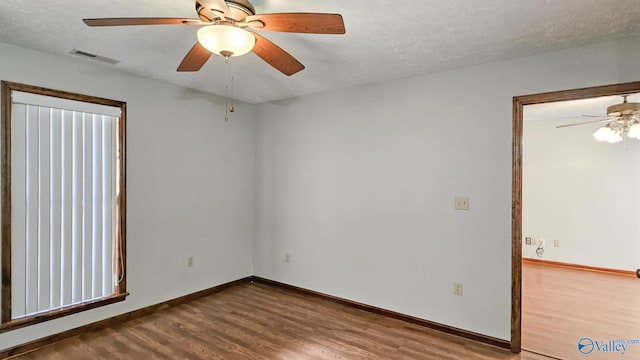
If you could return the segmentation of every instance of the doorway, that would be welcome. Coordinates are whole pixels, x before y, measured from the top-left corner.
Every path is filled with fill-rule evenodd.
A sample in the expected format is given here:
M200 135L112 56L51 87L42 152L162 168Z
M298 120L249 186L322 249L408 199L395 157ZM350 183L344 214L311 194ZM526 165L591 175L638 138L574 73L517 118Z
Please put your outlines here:
M523 249L523 242L527 242L540 239L528 239L528 235L523 233L523 220L522 216L523 206L523 159L524 113L526 105L546 104L619 95L640 92L640 82L627 83L578 89L530 95L514 97L513 102L513 132L512 181L512 305L511 328L511 351L516 352L522 351L522 319ZM545 247L554 246L553 239L546 239ZM577 350L580 344L573 344Z

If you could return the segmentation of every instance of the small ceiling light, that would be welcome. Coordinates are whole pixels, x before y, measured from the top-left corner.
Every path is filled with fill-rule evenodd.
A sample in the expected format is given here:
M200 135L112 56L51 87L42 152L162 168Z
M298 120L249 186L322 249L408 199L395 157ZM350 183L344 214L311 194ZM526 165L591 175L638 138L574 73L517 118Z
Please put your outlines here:
M610 143L615 143L619 142L623 140L622 136L618 133L614 132L611 137L607 140Z
M630 138L639 139L640 139L640 123L637 122L630 126L627 136Z
M255 44L255 37L249 32L241 28L232 25L219 24L202 27L198 30L197 37L200 44L206 49L213 53L221 55L225 57L240 56L245 54L252 50Z
M604 127L599 128L593 135L597 141L606 141L610 138L613 133L612 129L608 126L604 126Z
M593 135L597 141L613 143L618 143L616 142L622 141L622 137L618 132L614 130L608 125L602 127L596 131Z

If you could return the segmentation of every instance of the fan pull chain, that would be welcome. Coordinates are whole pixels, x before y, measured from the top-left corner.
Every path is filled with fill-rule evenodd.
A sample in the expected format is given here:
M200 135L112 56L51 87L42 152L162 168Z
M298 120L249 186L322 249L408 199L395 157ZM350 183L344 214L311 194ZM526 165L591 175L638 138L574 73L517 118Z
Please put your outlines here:
M225 122L228 122L229 118L229 112L235 112L234 101L235 94L234 89L233 63L230 63L230 57L225 55ZM231 85L231 98L229 95L229 82Z
M235 96L234 87L233 63L230 64L231 68L231 105L229 109L229 110L231 113L235 112L234 101Z
M229 107L228 103L229 97L228 89L229 85L229 62L230 58L229 56L225 56L225 122L228 122L229 118L228 114L229 112Z

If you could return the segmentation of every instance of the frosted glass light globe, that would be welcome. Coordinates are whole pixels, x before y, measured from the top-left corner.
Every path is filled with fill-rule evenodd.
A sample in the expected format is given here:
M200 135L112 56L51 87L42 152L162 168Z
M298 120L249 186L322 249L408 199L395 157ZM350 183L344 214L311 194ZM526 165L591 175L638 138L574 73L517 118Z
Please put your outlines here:
M640 123L635 123L630 127L627 135L629 138L640 139Z
M230 25L211 25L200 28L197 33L198 40L201 45L210 52L224 56L238 56L243 55L252 50L255 44L255 38L251 33L241 28Z
M613 132L611 137L607 140L610 143L616 143L622 141L623 139L621 135L617 133Z
M610 127L605 126L600 128L593 134L594 138L598 141L607 141L611 138L614 133Z

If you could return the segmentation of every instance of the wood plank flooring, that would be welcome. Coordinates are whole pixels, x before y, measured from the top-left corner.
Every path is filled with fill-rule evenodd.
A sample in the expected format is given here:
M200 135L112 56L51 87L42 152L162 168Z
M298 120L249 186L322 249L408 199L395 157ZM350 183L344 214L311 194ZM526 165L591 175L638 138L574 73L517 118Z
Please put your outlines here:
M111 328L73 338L16 358L21 360L32 359L70 360L77 359L260 359L268 360L293 359L299 360L350 359L358 360L419 359L540 360L548 358L528 353L516 355L502 349L458 337L296 292L259 284L243 284L225 290L217 294L152 314Z
M578 351L578 340L587 337L594 340L640 339L640 280L634 277L585 271L534 264L523 264L522 297L522 348L564 359L578 359L587 357ZM640 359L640 344L630 345L623 357L620 353L601 352L596 349L588 355L588 360L613 359Z

